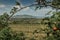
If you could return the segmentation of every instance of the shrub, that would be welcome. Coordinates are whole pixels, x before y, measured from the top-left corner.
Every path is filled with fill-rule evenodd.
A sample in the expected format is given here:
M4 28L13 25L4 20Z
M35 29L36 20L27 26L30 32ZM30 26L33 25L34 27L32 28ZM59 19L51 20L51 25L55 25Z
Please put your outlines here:
M0 40L25 40L27 38L25 37L23 32L17 33L14 34L9 27L8 27L4 28L4 29L0 31Z
M6 13L2 14L4 15L0 15L0 30L3 28L8 27L8 19L9 15Z
M30 38L30 40L37 40L34 38Z

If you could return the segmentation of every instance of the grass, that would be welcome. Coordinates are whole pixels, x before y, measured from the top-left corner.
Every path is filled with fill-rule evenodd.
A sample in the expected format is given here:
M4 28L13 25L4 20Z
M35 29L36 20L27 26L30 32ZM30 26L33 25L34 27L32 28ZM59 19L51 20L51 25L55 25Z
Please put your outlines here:
M37 39L41 39L42 37L42 40L45 36L46 38L46 35L44 31L41 31L40 30L43 29L47 28L46 27L46 25L36 24L11 24L10 26L12 30L12 31L16 32L20 32L20 31L24 32L27 37L29 38L33 37L37 37ZM40 31L41 32L37 33L33 34L33 33L35 30L39 30Z
M35 24L11 24L10 26L12 30L13 28L13 31L27 31L31 32L37 29L40 30L42 28L43 30L46 26L45 25Z

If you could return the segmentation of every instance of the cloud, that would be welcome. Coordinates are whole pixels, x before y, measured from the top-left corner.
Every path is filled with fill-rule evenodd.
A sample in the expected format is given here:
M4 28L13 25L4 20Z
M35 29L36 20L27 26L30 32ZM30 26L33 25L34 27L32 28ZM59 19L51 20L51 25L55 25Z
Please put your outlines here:
M0 8L2 8L7 7L3 4L0 4Z
M30 7L23 6L25 5L21 4L21 8L26 7L26 8L23 9L23 11L26 11L30 9Z
M30 9L30 7L27 7L22 10L25 11L26 11Z

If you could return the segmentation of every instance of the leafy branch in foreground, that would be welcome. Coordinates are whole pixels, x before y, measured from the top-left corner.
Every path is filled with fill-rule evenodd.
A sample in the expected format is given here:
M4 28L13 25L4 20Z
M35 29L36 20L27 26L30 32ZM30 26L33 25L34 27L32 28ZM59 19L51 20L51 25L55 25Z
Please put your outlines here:
M60 0L54 0L53 1L49 3L49 2L46 1L46 0L36 0L36 3L35 4L32 4L24 7L21 7L21 4L19 2L16 2L16 6L18 6L18 8L17 7L13 7L13 8L10 13L12 14L9 16L6 14L0 16L1 18L0 18L0 27L3 27L4 29L1 30L0 32L0 40L25 40L24 33L20 33L20 36L18 34L12 34L12 32L10 31L10 29L9 29L7 24L8 24L8 21L14 14L17 13L18 11L21 11L23 9L28 7L31 7L31 6L37 6L36 9L38 8L46 7L49 6L53 8L60 9ZM51 37L51 38L50 37L47 40L51 39L52 38L54 40L56 39L56 40L60 40L60 35L59 36L60 32L59 31L56 31L56 32L54 31L54 32L52 32L53 33L53 36ZM52 17L51 19L56 20L52 18L55 18L55 14ZM33 38L31 40L36 40ZM60 18L60 17L58 19ZM58 2L57 1L58 1ZM50 12L49 12L50 13ZM57 20L57 19L56 19ZM51 20L52 21L52 20ZM7 27L7 28L6 27ZM52 37L53 37L53 38Z
M7 13L2 14L4 15L0 15L0 30L3 28L8 27L8 21L7 20L9 16Z
M36 6L35 10L37 10L39 8L48 7L49 6L56 9L56 10L60 9L60 1L58 0L46 1L48 0L36 0L35 3L32 4L24 7L21 7L21 3L17 2L16 1L16 6L14 7L13 8L10 13L11 13L13 14L9 17L10 19L13 15L19 11L21 11L23 9L28 8L26 7ZM17 6L18 6L18 7L17 8Z

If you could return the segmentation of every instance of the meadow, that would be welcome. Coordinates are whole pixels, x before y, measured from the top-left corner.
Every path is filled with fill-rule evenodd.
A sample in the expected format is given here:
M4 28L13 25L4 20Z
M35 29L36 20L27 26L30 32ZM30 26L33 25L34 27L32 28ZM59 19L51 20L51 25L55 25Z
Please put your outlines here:
M48 25L38 24L12 24L8 27L11 27L12 31L15 32L23 32L27 38L27 40L29 40L29 38L33 38L33 37L37 40L44 40L44 37L46 40L47 35L43 30L47 28L46 26Z

